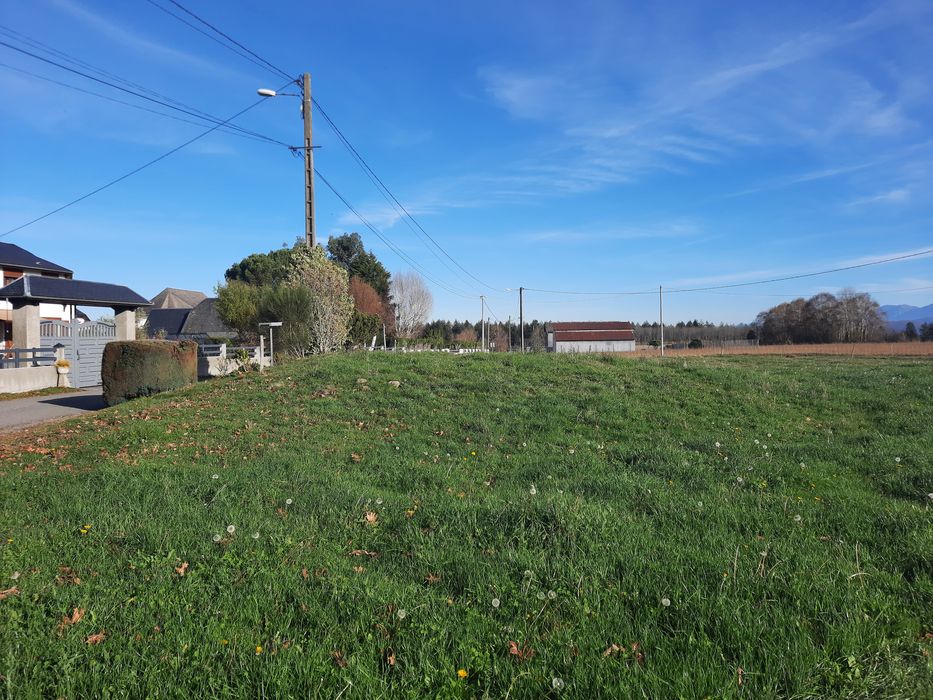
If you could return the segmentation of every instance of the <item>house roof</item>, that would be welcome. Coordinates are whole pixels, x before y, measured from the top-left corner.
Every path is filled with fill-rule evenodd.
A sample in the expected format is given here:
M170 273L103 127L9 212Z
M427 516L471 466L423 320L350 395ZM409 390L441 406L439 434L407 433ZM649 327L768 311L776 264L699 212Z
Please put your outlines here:
M0 267L13 267L28 270L46 271L59 273L72 274L73 271L39 257L32 253L14 244L6 243L0 243Z
M200 335L217 337L222 336L232 336L236 333L222 321L216 309L217 298L207 298L189 311L179 335L190 336Z
M604 331L554 331L554 337L555 343L560 342L589 341L631 341L635 340L635 335L633 330L608 330Z
M207 298L206 294L199 291L179 289L175 288L166 288L150 300L154 309L192 309Z
M631 331L635 329L631 322L613 321L584 321L582 322L555 322L547 325L547 330L556 332L565 331Z
M30 275L22 277L0 289L0 298L11 300L27 300L65 304L100 306L116 306L137 307L150 306L150 302L126 286L88 281Z
M155 335L162 331L168 336L176 336L181 333L181 330L190 312L190 309L160 308L150 310L146 324L147 333L150 337Z

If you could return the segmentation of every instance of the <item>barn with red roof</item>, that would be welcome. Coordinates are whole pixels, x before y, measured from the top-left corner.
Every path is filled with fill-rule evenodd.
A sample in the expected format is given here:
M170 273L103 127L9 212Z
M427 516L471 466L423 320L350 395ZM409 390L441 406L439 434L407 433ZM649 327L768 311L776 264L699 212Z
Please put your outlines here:
M554 322L546 325L547 347L549 352L578 353L630 352L635 350L635 330L632 322L612 321L585 321L583 322Z

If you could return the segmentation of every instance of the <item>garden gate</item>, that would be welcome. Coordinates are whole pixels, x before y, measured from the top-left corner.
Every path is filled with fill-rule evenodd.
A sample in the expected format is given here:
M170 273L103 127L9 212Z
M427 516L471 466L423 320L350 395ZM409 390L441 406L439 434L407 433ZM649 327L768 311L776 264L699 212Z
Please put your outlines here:
M52 347L58 344L64 345L64 357L71 362L72 383L78 388L101 385L101 369L104 346L109 342L116 340L116 325L100 322L87 322L41 321L40 326L40 346L45 347Z

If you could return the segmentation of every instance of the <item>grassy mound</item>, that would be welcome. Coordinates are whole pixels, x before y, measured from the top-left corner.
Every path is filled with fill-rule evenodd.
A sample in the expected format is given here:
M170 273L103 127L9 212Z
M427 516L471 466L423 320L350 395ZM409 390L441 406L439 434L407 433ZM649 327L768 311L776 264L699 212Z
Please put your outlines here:
M456 697L929 697L933 678L933 498L933 364L929 360L822 358L701 358L656 362L591 357L399 355L362 354L323 357L131 402L0 448L0 680L11 696L77 696Z

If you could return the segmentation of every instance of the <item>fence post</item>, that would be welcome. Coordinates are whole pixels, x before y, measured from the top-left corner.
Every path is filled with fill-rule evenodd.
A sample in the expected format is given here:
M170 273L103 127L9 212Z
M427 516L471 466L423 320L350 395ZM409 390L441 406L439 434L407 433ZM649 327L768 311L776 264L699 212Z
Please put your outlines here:
M259 370L261 374L263 372L264 352L264 336L260 334L259 339Z

